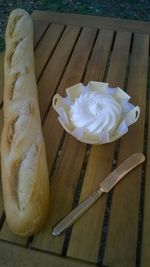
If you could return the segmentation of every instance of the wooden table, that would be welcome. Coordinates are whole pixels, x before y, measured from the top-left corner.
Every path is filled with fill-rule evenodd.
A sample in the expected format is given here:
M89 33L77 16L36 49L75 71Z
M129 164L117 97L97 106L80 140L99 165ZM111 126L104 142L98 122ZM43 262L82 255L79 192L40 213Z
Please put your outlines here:
M50 214L48 222L44 229L34 237L22 238L11 233L8 228L4 213L3 205L2 192L0 192L0 266L18 267L23 266L53 266L75 267L80 266L85 267L92 266L129 267L138 266L149 267L150 261L150 162L150 134L149 111L148 107L149 101L147 90L149 54L149 43L150 23L97 17L43 12L33 12L36 75L38 84L40 109L46 146L51 188L50 207ZM140 106L141 114L138 123L130 127L129 132L117 142L99 146L88 146L77 141L71 136L65 133L58 121L56 112L51 108L52 98L56 91L65 96L65 89L70 86L81 81L85 83L91 80L106 81L113 87L119 86L127 91L132 98L132 102ZM51 227L88 195L96 189L101 180L116 166L134 152L144 152L147 157L147 163L134 170L121 181L109 195L105 195L71 228L64 234L59 237L53 237L51 233ZM1 76L0 81L0 131L3 124L3 110L2 99L3 81ZM3 54L0 55L1 75L3 70Z

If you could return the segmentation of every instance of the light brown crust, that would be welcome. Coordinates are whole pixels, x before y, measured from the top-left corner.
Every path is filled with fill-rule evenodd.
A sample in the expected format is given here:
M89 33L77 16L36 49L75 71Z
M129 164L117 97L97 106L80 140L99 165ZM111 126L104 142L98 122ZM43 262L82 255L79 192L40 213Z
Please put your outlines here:
M4 65L4 76L5 80L4 97L4 126L1 139L1 157L2 179L4 201L4 205L7 221L10 228L14 233L21 235L32 235L39 231L46 221L49 210L49 186L48 173L44 141L43 137L38 103L37 90L34 68L33 39L33 31L32 20L28 13L20 9L15 9L10 15L7 26L6 33L6 49Z

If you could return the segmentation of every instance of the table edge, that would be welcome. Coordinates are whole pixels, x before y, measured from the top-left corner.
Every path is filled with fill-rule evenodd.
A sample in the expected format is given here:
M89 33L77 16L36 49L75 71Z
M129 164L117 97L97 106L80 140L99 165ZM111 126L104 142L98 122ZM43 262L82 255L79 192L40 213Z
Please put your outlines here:
M49 265L57 267L62 266L66 267L70 266L75 267L95 267L95 264L92 264L88 262L72 258L64 257L60 257L60 256L56 254L48 253L47 251L29 248L12 243L11 243L7 241L0 240L0 250L2 254L0 258L0 267L4 266L4 262L7 266L11 266L9 265L11 262L12 266L20 266L20 260L22 260L22 266L33 266L42 267L44 262L46 264L43 266L47 266ZM8 252L9 250L9 254L8 256Z
M37 11L39 10L32 12L32 17L34 20L38 20L50 22L54 23L67 24L85 27L90 27L103 28L110 29L118 31L126 31L135 32L146 33L150 33L150 22L133 20L109 17L105 17L89 15L85 15L70 13L65 13L46 11Z

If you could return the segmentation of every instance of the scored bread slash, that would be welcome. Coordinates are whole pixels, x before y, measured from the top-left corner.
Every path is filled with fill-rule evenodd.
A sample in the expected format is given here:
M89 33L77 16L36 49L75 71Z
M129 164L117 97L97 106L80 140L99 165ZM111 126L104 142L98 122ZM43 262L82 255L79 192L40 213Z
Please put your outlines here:
M4 207L9 228L16 234L29 236L34 234L40 230L47 220L49 209L49 182L46 156L44 140L42 130L38 100L34 63L33 36L33 29L32 20L29 14L25 11L21 9L16 9L10 14L6 30L6 49L4 63L4 125L1 140L1 158L2 180L4 203Z

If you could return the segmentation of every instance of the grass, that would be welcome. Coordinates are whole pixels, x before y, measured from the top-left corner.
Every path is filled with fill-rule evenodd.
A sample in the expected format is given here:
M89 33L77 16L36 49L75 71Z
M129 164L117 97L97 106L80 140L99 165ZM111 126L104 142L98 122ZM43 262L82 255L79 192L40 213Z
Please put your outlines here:
M101 16L116 17L129 19L140 20L150 21L150 4L149 0L143 0L139 1L133 0L124 1L118 0L110 0L112 1L107 0L103 1L104 0L82 0L78 1L72 0L43 0L39 1L33 0L28 1L26 0L22 1L16 0L0 0L0 51L4 50L5 47L4 42L4 34L9 14L13 9L18 8L22 8L30 13L34 10L49 10L57 12L75 13L82 14L89 14Z

